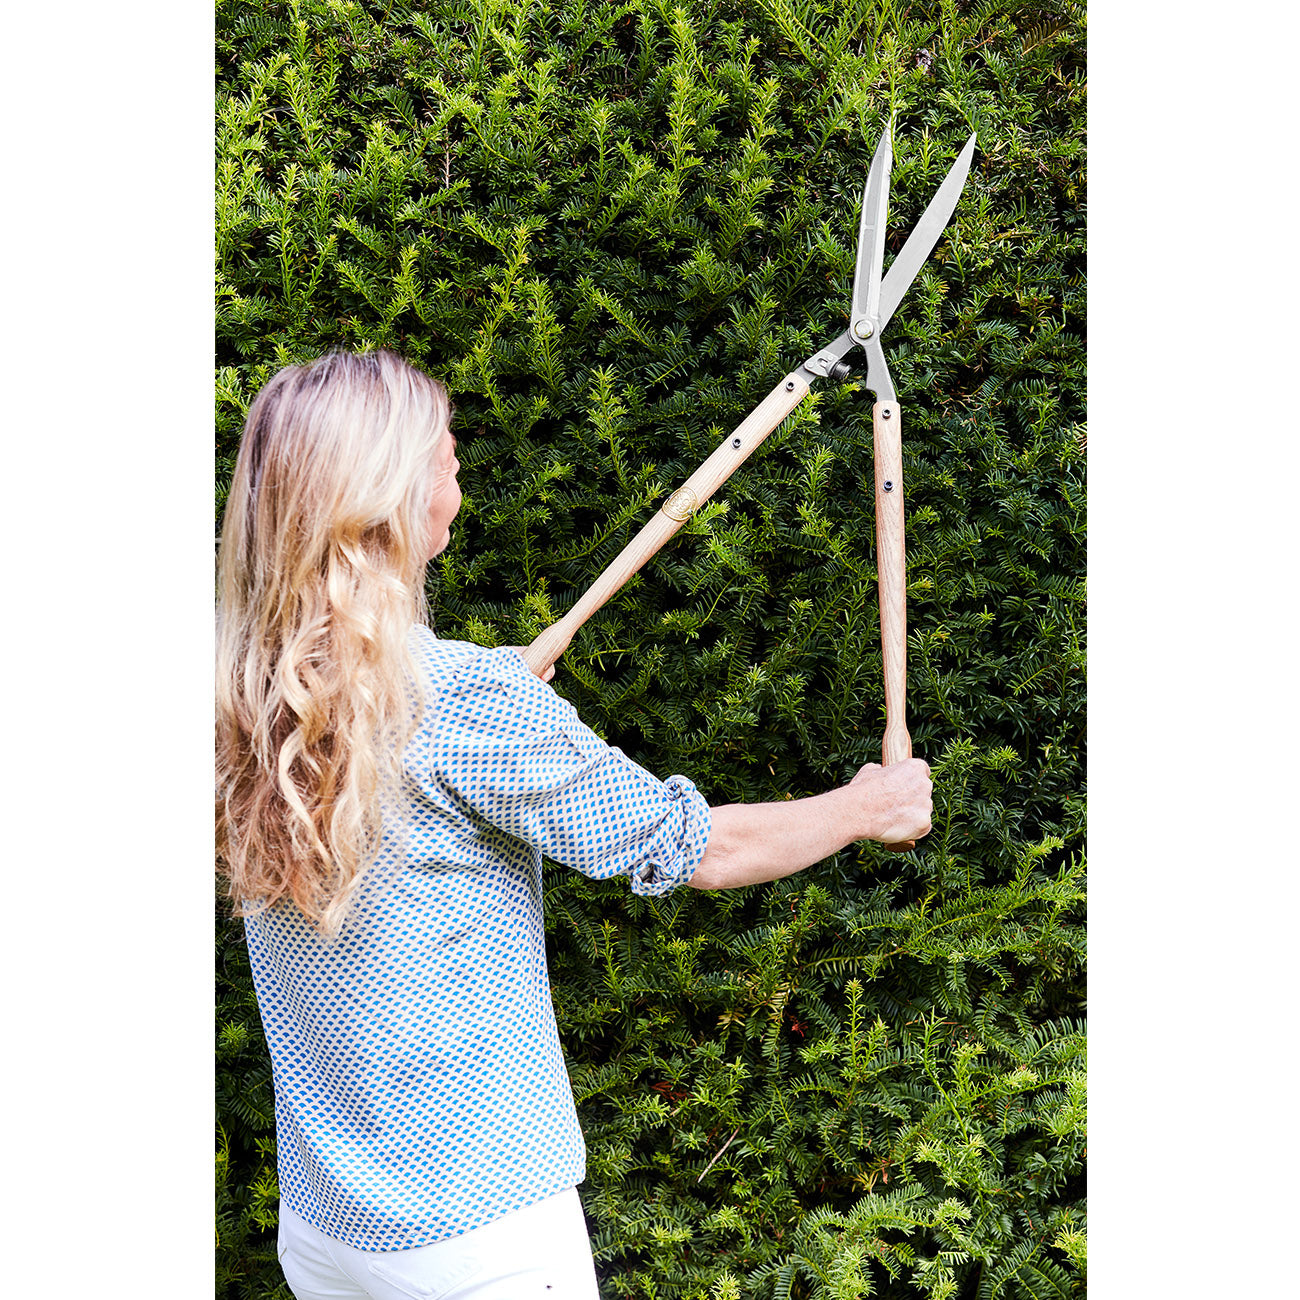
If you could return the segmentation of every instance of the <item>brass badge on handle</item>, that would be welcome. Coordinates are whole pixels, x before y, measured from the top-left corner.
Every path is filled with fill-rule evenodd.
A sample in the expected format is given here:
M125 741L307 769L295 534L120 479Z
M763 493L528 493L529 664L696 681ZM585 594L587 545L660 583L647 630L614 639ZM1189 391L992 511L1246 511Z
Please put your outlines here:
M683 486L672 493L664 502L661 509L664 514L671 519L678 522L685 522L694 514L698 507L698 500L695 493L689 487Z

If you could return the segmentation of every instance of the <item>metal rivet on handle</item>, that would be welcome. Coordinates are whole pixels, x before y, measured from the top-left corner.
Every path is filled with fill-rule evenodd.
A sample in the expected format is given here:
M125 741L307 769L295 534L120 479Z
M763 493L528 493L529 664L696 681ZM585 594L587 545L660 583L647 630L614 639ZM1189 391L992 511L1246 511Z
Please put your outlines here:
M794 381L790 380L785 385L786 392L790 392L794 391L795 386Z
M887 419L891 418L892 413L890 409L886 408L882 413L882 418Z
M883 489L886 493L892 491L894 485L892 481L886 480L883 485Z
M740 437L736 437L732 439L732 444L733 448L739 449L742 445L742 441Z

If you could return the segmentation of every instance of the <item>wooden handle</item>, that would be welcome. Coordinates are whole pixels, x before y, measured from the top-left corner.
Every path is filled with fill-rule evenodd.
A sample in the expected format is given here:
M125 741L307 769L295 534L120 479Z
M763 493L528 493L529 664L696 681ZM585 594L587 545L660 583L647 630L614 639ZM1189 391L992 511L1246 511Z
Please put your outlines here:
M539 677L565 650L580 627L625 585L717 490L809 392L809 385L794 372L787 374L679 488L664 501L657 513L613 560L565 616L542 632L522 653L529 666Z
M877 402L873 407L878 585L886 708L886 725L882 746L882 763L887 766L911 758L911 740L906 721L906 575L901 423L901 410L896 402ZM914 840L885 846L890 851L905 852L915 848Z

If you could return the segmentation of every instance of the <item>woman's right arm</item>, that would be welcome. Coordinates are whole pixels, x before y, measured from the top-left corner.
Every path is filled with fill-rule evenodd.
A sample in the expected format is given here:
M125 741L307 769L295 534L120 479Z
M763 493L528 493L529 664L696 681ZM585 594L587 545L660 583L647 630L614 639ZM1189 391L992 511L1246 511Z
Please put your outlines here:
M864 838L894 844L923 837L931 830L932 790L928 765L920 759L912 759L886 767L866 764L847 785L817 796L781 802L722 806L711 809L712 825L706 851L689 884L701 890L727 889L779 879L797 872Z

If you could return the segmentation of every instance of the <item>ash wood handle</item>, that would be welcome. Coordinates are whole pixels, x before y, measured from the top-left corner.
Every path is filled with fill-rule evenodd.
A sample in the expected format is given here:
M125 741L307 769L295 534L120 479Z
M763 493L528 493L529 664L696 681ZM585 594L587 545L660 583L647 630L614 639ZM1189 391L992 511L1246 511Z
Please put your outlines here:
M809 392L809 385L794 372L787 374L677 490L662 503L658 512L613 560L563 618L544 630L522 653L530 668L540 677L567 648L579 628L626 584L722 485Z
M877 565L886 709L886 726L882 744L882 764L889 765L910 759L912 751L906 720L906 590L904 504L902 461L901 410L896 402L877 402L873 407ZM915 840L884 846L892 852L906 852L915 848Z

